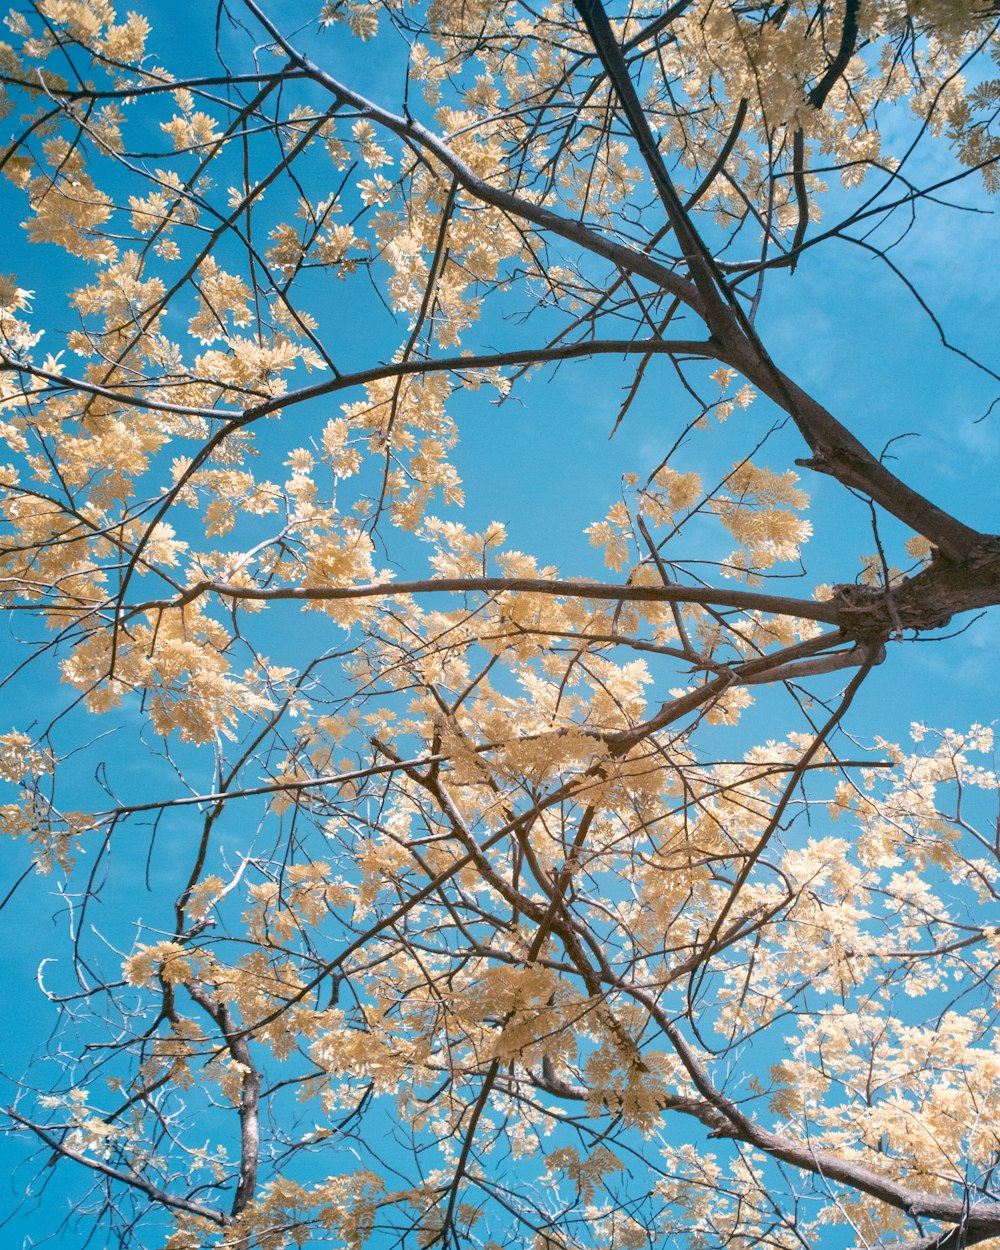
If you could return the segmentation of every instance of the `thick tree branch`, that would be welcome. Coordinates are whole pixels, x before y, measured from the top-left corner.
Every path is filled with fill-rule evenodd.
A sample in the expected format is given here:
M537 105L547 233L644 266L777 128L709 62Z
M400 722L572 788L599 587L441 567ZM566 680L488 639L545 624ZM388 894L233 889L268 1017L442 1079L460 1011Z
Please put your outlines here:
M231 1210L232 1217L238 1216L255 1197L260 1157L260 1134L259 1109L261 1090L261 1078L253 1059L246 1033L237 1026L227 1005L211 994L207 987L195 979L186 985L192 998L218 1025L227 1047L240 1075L240 1164L239 1179Z
M268 399L247 408L241 419L241 425L305 402L384 379L416 377L445 372L461 376L504 367L541 365L573 359L606 356L662 355L706 359L717 359L717 347L709 340L653 339L592 340L492 353L475 353L439 358L413 357L348 373Z
M11 1108L7 1108L6 1113L15 1123L32 1132L58 1155L79 1164L108 1178L140 1192L152 1201L169 1209L180 1211L203 1218L221 1227L227 1227L231 1222L231 1217L225 1213L200 1203L171 1194L140 1176L114 1168L100 1160L89 1157L67 1146L46 1128L27 1119Z
M739 371L791 416L812 452L812 458L796 462L804 467L830 475L843 485L861 492L928 540L953 562L961 563L970 559L987 537L951 516L893 474L839 421L762 354L755 343L745 339L738 343L730 342L719 356Z
M338 99L351 106L359 115L381 126L434 157L451 174L461 187L476 199L508 214L530 222L541 230L550 232L649 280L701 313L701 300L697 287L681 278L671 270L648 257L601 235L591 228L489 183L480 177L442 140L414 119L394 114L340 83L293 46L253 0L243 1L293 63Z
M913 1189L851 1160L763 1128L716 1088L694 1049L686 1040L677 1024L663 1011L653 994L642 986L622 985L622 989L646 1008L669 1039L699 1094L731 1126L727 1135L735 1136L769 1155L801 1170L867 1194L911 1216L940 1220L982 1234L977 1239L1000 1235L1000 1203L986 1200L972 1201Z
M489 576L485 577L444 577L394 582L361 583L339 586L295 587L268 587L246 586L207 579L191 585L175 597L147 600L121 607L123 621L145 612L181 608L211 593L235 601L272 602L288 601L311 602L330 602L429 594L517 593L618 602L677 603L704 604L801 618L838 625L841 609L831 601L823 602L772 595L760 592L672 585L617 585L579 580Z
M817 110L822 108L831 90L847 68L855 51L858 35L858 14L861 0L845 0L843 24L840 43L835 57L820 80L809 93L809 103Z
M720 292L713 260L705 245L695 230L666 170L658 145L652 134L646 114L633 85L619 44L613 33L601 0L575 0L575 6L586 26L601 63L612 84L627 118L630 129L660 197L700 298L702 314L712 334L725 341L733 318L727 301Z

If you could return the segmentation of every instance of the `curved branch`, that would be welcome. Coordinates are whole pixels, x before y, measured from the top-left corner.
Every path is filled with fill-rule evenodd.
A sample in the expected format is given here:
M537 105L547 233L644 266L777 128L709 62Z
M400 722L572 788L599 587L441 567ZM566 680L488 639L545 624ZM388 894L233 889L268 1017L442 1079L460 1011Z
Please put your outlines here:
M246 409L240 424L245 424L300 403L380 380L445 372L460 374L512 366L529 366L604 355L679 355L716 360L718 348L711 340L670 340L656 339L590 340L544 347L519 349L503 352L470 354L437 358L410 358L348 373L281 396L276 396Z
M254 0L243 0L247 7L293 63L339 100L349 105L363 118L370 120L432 156L451 174L461 187L480 201L576 244L624 269L645 277L702 314L702 301L698 288L652 258L603 236L590 227L533 203L514 193L492 185L481 178L437 136L413 118L396 115L341 84L294 47L267 17Z
M5 1113L16 1123L33 1133L59 1156L64 1157L89 1169L141 1192L153 1201L165 1207L201 1217L224 1228L233 1222L229 1215L210 1207L169 1193L141 1177L118 1170L97 1159L93 1159L67 1146L46 1129L22 1116L9 1107Z

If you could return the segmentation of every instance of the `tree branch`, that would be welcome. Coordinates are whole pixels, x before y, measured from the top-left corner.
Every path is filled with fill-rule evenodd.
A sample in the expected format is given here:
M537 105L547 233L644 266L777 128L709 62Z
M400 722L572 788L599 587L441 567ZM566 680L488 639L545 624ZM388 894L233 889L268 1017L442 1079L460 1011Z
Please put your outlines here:
M210 593L236 601L278 602L282 601L327 602L373 598L398 598L411 595L454 593L521 593L616 602L687 603L718 606L800 618L838 625L842 609L834 602L791 598L750 591L734 591L678 585L619 585L570 579L563 581L556 578L488 577L439 577L411 581L364 583L339 586L248 587L209 579L197 582L173 598L147 600L122 607L122 620L150 611L181 608Z
M114 1168L98 1159L93 1159L65 1145L49 1131L22 1116L11 1108L7 1108L6 1114L16 1123L29 1130L57 1154L109 1178L139 1191L158 1204L204 1218L222 1227L228 1226L232 1221L230 1216L215 1209L193 1201L170 1194L141 1177Z

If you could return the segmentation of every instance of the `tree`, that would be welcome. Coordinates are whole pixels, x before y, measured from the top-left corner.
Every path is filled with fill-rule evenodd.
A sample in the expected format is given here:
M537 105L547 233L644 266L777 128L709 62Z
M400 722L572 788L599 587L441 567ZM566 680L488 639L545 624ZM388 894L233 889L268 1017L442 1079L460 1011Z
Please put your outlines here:
M47 1016L26 1076L11 1085L4 1118L37 1195L73 1194L63 1239L108 1226L123 1247L486 1246L584 1247L892 1245L947 1250L999 1237L998 868L990 730L926 732L912 752L848 711L879 665L905 683L914 640L1000 601L1000 541L925 498L886 447L907 430L841 420L785 370L769 337L832 246L863 248L921 298L890 246L949 196L967 207L997 184L997 16L979 0L615 3L331 3L318 12L229 0L181 40L101 0L39 0L8 17L2 46L7 211L36 246L0 285L5 600L19 646L6 686L26 693L0 765L11 791L0 817L26 861L7 915L58 914L65 938L37 974ZM646 461L607 485L567 572L509 546L504 526L461 488L458 439L488 418L496 465L515 461L513 405L558 421L567 456L604 457L562 388L571 368L618 440L639 429ZM812 528L834 584L816 589L799 552ZM550 522L580 488L545 464ZM891 345L871 344L890 387Z

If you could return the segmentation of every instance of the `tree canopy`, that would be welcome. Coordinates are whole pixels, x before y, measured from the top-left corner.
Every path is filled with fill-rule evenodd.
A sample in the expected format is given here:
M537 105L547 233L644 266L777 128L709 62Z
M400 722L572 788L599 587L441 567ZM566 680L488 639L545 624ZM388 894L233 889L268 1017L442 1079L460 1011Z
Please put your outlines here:
M106 0L37 0L9 13L0 53L5 221L21 246L0 286L0 501L10 730L0 737L9 939L54 915L37 981L6 1009L28 1059L6 1076L3 1119L34 1238L170 1250L271 1250L294 1245L573 1249L878 1246L950 1250L1000 1238L999 794L989 727L924 728L902 747L856 698L873 674L906 685L915 648L1000 601L1000 540L939 502L938 484L889 450L896 439L954 414L907 412L896 426L825 406L774 328L837 292L836 250L865 254L918 302L949 351L995 383L995 365L952 343L895 249L935 212L979 210L998 184L999 18L984 0L693 0L659 3L334 0L322 6L236 0L118 14ZM892 389L892 333L870 353ZM953 279L975 301L982 275L971 265ZM879 287L835 295L862 308ZM837 359L837 337L810 348Z

